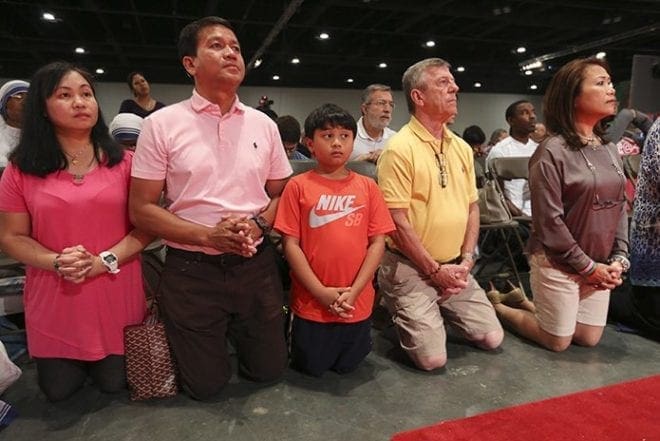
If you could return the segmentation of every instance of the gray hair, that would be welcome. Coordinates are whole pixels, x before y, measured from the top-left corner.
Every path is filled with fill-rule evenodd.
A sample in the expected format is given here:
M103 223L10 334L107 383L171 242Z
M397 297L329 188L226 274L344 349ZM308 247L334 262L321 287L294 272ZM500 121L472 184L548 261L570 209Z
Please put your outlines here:
M440 58L428 58L418 62L407 68L402 77L402 87L405 95L409 113L413 114L415 110L415 105L411 96L411 91L414 89L424 89L425 85L423 81L423 74L428 68L435 67L439 68L444 67L450 68L451 67L450 63Z
M391 87L383 84L372 84L366 87L362 93L362 98L361 104L367 104L369 101L373 93L379 91L387 92L391 92Z

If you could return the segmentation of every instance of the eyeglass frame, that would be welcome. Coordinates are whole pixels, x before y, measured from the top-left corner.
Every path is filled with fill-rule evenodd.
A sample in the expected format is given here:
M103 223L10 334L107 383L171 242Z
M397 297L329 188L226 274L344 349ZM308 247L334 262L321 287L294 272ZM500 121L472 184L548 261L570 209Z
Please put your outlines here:
M371 101L371 100L366 103L368 105L372 105L372 104L382 108L386 106L390 107L393 111L395 109L396 105L393 101L389 101L381 99L379 100Z

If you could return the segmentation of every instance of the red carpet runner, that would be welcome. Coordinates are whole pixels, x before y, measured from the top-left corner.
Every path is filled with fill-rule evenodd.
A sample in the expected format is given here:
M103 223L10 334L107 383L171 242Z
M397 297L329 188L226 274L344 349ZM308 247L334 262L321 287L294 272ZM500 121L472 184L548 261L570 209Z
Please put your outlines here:
M446 421L425 428L399 433L393 437L391 441L478 441L482 440L497 441L660 441L660 374L642 379L503 409L463 419Z

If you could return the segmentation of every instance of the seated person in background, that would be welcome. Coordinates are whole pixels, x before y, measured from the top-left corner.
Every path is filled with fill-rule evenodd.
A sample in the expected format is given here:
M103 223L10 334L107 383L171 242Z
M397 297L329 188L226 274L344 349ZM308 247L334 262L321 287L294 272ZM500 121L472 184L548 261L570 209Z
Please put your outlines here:
M363 92L362 96L361 111L362 116L357 122L357 134L355 138L354 147L350 160L365 160L375 163L380 155L389 137L396 133L394 130L388 128L392 118L392 113L394 109L394 102L390 86L379 84L371 84Z
M7 158L9 154L18 143L20 137L21 131L23 110L25 98L29 87L29 83L19 80L12 80L4 84L0 89L0 167L3 168L7 165Z
M150 94L150 86L143 74L140 72L130 72L127 78L127 83L135 98L125 100L121 103L120 108L118 113L133 113L143 118L160 109L166 106L165 104L152 98Z
M283 145L289 160L308 160L311 159L297 150L300 143L301 131L299 122L292 115L284 115L286 116L279 117L275 120L278 128Z
M110 133L117 142L129 150L134 151L136 146L138 136L142 128L143 118L131 113L120 113L114 117L109 126Z
M492 159L500 157L530 157L539 145L529 137L535 131L536 118L534 106L529 101L521 100L513 103L506 109L505 114L507 122L510 126L510 135L495 145L490 151L486 159L486 166L488 167ZM513 216L531 216L531 203L527 179L515 179L504 182L504 191L508 207Z
M607 127L603 139L612 142L616 144L620 155L624 155L639 154L646 135L654 121L647 115L633 109L626 108L619 111Z
M283 236L284 252L292 271L292 312L291 356L293 367L316 377L330 369L341 374L353 371L372 349L370 315L375 295L372 279L383 255L385 244L384 235L395 228L376 182L347 169L346 164L351 154L356 128L355 120L347 111L333 104L325 104L312 112L305 121L306 140L317 161L317 168L291 178L282 194L274 226Z
M491 134L488 144L484 147L483 151L486 157L494 145L495 145L504 139L508 136L508 132L504 128L499 128L494 130Z
M264 113L269 116L272 120L276 120L278 117L277 113L269 107L275 102L265 95L260 98L259 103L256 109Z
M539 144L548 136L546 127L543 123L539 122L538 121L535 125L535 131L530 134L530 138L535 142Z
M473 125L466 128L463 133L462 137L468 144L472 148L473 154L475 158L480 158L485 156L483 149L485 142L485 134L481 128L477 125Z

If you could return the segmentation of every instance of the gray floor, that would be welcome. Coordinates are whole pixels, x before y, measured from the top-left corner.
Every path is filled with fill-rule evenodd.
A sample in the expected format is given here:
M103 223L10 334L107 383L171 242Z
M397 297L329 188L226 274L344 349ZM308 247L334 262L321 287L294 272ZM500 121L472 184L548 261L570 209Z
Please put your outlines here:
M310 378L289 370L282 382L266 387L259 387L235 377L220 400L210 403L196 402L180 395L172 399L147 402L131 402L126 394L111 396L100 394L90 385L76 395L72 403L56 405L47 403L37 388L34 364L23 365L24 375L2 398L18 408L20 416L0 434L0 439L15 441L62 440L141 440L210 440L229 439L237 441L301 440L388 440L394 433L451 419L473 415L486 411L660 373L660 347L657 343L632 334L623 334L608 325L601 345L591 349L572 347L562 354L551 353L508 333L503 346L494 353L485 353L450 337L447 367L435 373L422 373L411 368L386 333L374 331L374 351L356 372L343 377L329 372L321 379Z

